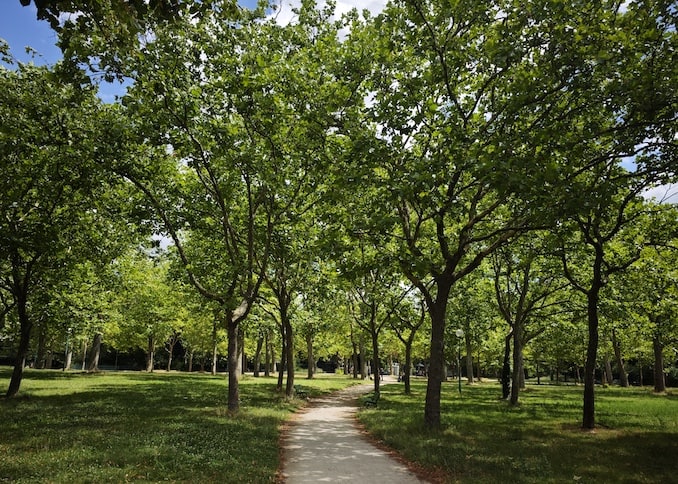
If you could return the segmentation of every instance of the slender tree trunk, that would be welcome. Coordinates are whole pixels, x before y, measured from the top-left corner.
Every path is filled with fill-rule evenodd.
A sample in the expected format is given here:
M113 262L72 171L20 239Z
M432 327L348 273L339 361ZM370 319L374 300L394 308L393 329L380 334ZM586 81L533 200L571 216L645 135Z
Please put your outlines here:
M512 382L510 396L510 404L514 406L519 404L519 394L521 386L521 380L523 376L523 332L522 321L517 318L515 319L513 329L513 365Z
M605 353L604 360L604 380L607 385L610 386L612 385L614 380L613 377L611 364L609 356Z
M612 343L615 356L616 363L619 371L620 377L620 385L625 388L629 387L628 375L627 375L624 361L622 357L621 348L621 344L616 336L616 332L613 328L612 333Z
M239 326L237 334L238 339L237 346L238 350L237 357L237 370L236 374L239 381L246 370L247 365L246 362L246 358L244 349L244 345L245 337L243 328Z
M659 334L654 334L653 339L654 367L653 373L654 379L654 392L659 393L665 392L666 388L664 372L664 358L663 353L664 345Z
M73 355L72 348L68 347L66 351L65 358L64 367L64 371L67 371L71 369Z
M352 374L354 379L358 379L359 366L359 362L358 347L355 341L352 341Z
M153 336L149 336L147 343L146 366L146 372L153 372L154 368L154 358L155 342Z
M413 339L412 335L408 339L405 344L405 363L402 376L404 384L404 390L406 395L411 394L411 389L410 376L412 372L412 349Z
M46 325L44 323L37 325L38 333L38 345L35 363L35 368L40 369L44 369L46 365L46 353L47 331Z
M99 371L98 365L100 357L102 338L102 333L98 332L94 335L94 337L92 346L91 359L87 370L90 372L95 372Z
M83 341L82 363L81 371L86 371L86 362L87 350L88 346L87 341Z
M468 384L473 384L474 382L473 355L472 357L472 344L470 332L466 331L464 335L465 336L466 358L466 362L467 380Z
M193 370L193 364L194 352L192 351L189 352L188 361L188 371L190 374Z
M254 356L254 360L253 377L259 377L261 360L261 354L264 341L264 337L260 334L257 340L257 344Z
M367 360L365 346L363 338L361 334L359 345L360 357L360 367L361 379L366 379L368 375Z
M295 355L294 334L292 324L286 311L284 318L286 346L285 344L286 353L285 360L286 360L287 376L286 382L285 395L289 398L294 397L295 366Z
M600 269L602 265L602 256L596 258L596 262L594 265L594 274L598 274L598 277L594 276L591 289L587 295L588 335L588 339L584 377L584 389L583 410L582 427L585 429L595 429L595 372L599 339L598 329L599 325L598 307L599 299L599 293L601 286Z
M372 331L372 359L373 363L374 385L374 390L375 396L378 400L380 394L381 364L380 359L378 341L378 333Z
M309 330L306 334L307 358L307 379L313 379L314 375L315 358L313 350L313 336L311 331Z
M277 391L282 391L284 374L286 367L287 350L286 349L287 345L286 334L286 330L284 324L281 323L280 329L281 331L281 362L278 370L278 374Z
M644 386L643 375L643 370L641 361L639 358L638 362L639 372L639 383L641 387Z
M18 292L17 303L16 307L20 324L20 339L14 366L6 396L8 398L12 398L18 395L29 350L30 338L32 328L32 324L29 319L27 311L27 301L26 292L23 288Z
M511 393L511 342L513 334L513 329L511 329L505 338L504 354L503 359L502 371L501 375L502 391L502 399L508 399Z
M218 351L218 340L217 336L218 326L219 319L216 313L213 321L212 336L211 340L212 344L212 352L211 375L217 375Z
M239 324L232 321L232 313L228 311L226 320L227 324L228 346L228 401L227 405L229 411L234 413L239 411L239 378L238 371L240 352L238 347L239 337Z
M271 343L269 337L269 331L267 330L264 335L265 339L264 346L265 344L265 354L264 375L265 377L269 377L271 372Z

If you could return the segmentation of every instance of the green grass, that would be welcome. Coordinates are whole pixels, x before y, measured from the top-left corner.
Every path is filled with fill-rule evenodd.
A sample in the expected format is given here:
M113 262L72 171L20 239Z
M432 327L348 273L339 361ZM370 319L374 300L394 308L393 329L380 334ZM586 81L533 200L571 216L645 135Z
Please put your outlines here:
M498 384L464 385L460 396L456 384L443 383L442 406L442 430L428 431L423 427L423 405L426 389L424 381L415 381L412 396L404 396L401 384L383 386L378 408L363 409L358 416L370 432L409 459L437 472L445 482L475 482L547 483L576 482L654 483L676 482L678 478L678 395L653 395L649 388L596 388L596 414L598 429L594 432L581 431L582 387L529 385L527 391L521 395L521 405L515 409L499 399L502 390Z
M232 417L227 410L227 383L225 377L202 374L117 372L90 374L27 369L19 397L15 399L0 398L0 482L66 482L70 483L105 482L228 482L261 483L274 481L279 462L278 441L281 424L302 404L301 400L285 401L275 390L276 379L246 377L240 382L241 412ZM297 379L310 396L335 390L354 383L344 375L320 375L313 381ZM3 392L8 386L10 370L0 367L0 384Z

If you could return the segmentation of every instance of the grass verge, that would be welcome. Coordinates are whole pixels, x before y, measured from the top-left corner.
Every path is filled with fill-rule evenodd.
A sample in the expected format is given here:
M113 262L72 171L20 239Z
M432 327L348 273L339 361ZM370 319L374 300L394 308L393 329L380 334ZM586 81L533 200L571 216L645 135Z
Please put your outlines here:
M382 389L378 407L360 410L359 419L374 436L409 459L422 465L443 482L495 483L500 482L523 483L599 482L631 483L657 483L676 482L678 475L678 394L654 395L649 388L596 388L596 415L599 428L594 433L580 430L582 406L582 387L568 386L530 386L521 396L521 406L512 408L498 398L502 390L498 384L465 385L460 396L456 384L444 384L442 396L442 429L431 432L423 427L423 404L426 391L425 381L413 382L413 395L405 396L401 385L386 385Z
M241 412L231 416L227 410L227 382L225 377L202 374L117 372L90 374L42 370L26 370L20 397L13 399L0 398L0 482L121 482L138 481L261 483L274 481L279 462L278 441L281 424L304 402L300 400L286 401L275 390L276 379L245 377L240 386ZM336 390L355 383L343 375L319 374L315 380L298 380L308 395L312 396ZM7 388L10 369L0 367L0 387Z

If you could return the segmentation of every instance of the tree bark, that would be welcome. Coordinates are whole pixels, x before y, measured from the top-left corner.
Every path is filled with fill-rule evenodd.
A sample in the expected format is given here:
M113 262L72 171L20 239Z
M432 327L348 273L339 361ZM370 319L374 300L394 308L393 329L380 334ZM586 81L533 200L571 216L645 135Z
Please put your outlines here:
M281 335L281 362L278 370L278 379L276 387L277 391L282 391L284 374L286 367L287 349L286 330L284 324L281 323L280 327Z
M654 392L659 393L665 392L666 388L664 372L664 361L663 350L664 346L659 334L654 334L653 339L654 367L653 371L654 381Z
M412 333L405 343L405 365L404 365L402 378L404 383L404 390L406 395L411 394L411 387L410 376L412 372L412 357L413 331Z
M146 359L146 372L153 372L154 366L154 358L155 342L153 336L149 336L148 339Z
M507 400L511 393L511 343L513 332L512 328L505 338L504 354L503 361L501 377L502 389L502 399Z
M441 386L445 377L444 372L444 342L446 319L446 309L452 282L451 278L439 278L437 282L437 292L435 301L430 301L429 312L431 319L430 354L430 360L424 414L424 422L426 427L430 429L440 428L441 424L440 408L441 404Z
M6 396L8 398L12 398L18 395L22 379L27 356L29 351L30 337L32 329L32 324L28 316L27 309L27 292L25 286L16 293L17 303L17 311L20 324L20 339L14 366Z
M614 380L613 377L611 364L609 356L605 353L604 360L604 375L603 375L605 383L609 386L611 386L612 385Z
M620 377L620 385L625 388L629 387L628 375L627 375L624 361L622 357L621 348L621 344L616 336L616 332L613 328L612 333L612 343L615 356L616 363L619 371Z
M264 341L264 337L260 334L257 340L257 344L254 356L254 360L253 377L259 377L261 360L261 354Z
M602 286L602 265L603 259L602 248L596 246L596 256L593 267L593 276L590 289L587 293L588 340L584 376L584 389L583 410L582 427L585 429L595 429L595 372L599 339L599 317L598 313L599 293Z
M472 345L471 336L469 331L466 331L465 334L466 359L467 383L472 385L474 382L474 370L473 366Z
M378 338L378 334L373 331L372 334L372 359L373 363L374 385L374 391L375 397L378 401L380 394L381 365L379 353Z
M102 338L102 333L98 332L94 336L91 354L91 359L87 371L91 372L95 372L99 371L98 365L100 357Z
M307 379L312 379L314 376L314 371L315 359L313 351L313 339L312 332L309 330L306 335L307 357Z
M229 412L239 412L239 379L238 370L240 353L238 348L239 332L239 323L233 322L232 313L228 311L226 320L227 322L228 348L228 401L227 405Z
M291 322L287 312L285 312L284 320L285 330L285 337L286 343L285 347L286 353L285 358L287 373L285 395L289 398L294 397L295 366L295 355L294 334Z
M514 406L519 404L519 394L522 380L524 375L523 370L523 332L522 321L518 318L515 319L513 329L513 365L512 382L510 394L510 404Z

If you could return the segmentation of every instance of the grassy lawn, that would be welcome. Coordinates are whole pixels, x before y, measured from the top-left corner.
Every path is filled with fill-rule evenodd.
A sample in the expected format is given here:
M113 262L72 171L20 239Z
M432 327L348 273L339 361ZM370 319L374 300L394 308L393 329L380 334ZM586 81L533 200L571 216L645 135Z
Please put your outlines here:
M203 374L118 372L91 374L41 370L27 370L19 398L10 400L0 398L0 482L112 482L139 481L260 483L273 481L278 467L278 439L280 426L302 402L285 402L275 390L276 379L245 377L241 383L241 412L235 417L227 413L227 383L224 375L214 376ZM320 374L311 382L300 377L296 380L311 396L341 388L354 382L343 375ZM10 368L0 368L0 387L3 394L9 384Z
M361 410L360 420L375 436L410 459L430 469L437 469L443 482L504 483L555 483L570 482L659 483L678 482L678 391L668 395L653 395L650 388L596 388L596 415L599 428L593 433L580 431L583 386L530 386L521 397L522 404L514 409L499 399L501 388L496 382L463 387L461 398L455 382L444 383L442 399L442 430L433 432L423 429L423 405L426 389L424 381L413 382L413 396L404 396L401 384L384 385L378 408Z

